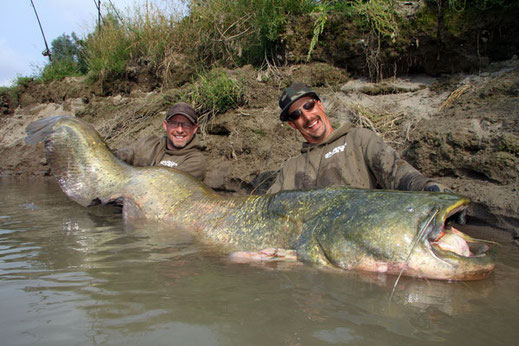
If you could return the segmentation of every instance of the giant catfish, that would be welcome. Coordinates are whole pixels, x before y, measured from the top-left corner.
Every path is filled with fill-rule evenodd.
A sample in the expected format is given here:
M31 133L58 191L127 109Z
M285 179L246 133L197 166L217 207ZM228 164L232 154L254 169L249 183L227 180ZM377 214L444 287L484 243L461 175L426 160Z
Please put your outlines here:
M445 280L474 280L488 277L494 267L494 253L488 245L473 239L447 225L447 221L463 213L469 202L466 198L454 194L356 189L344 187L319 189L304 191L286 191L275 194L256 196L222 196L188 174L168 167L133 167L115 157L99 135L91 125L72 117L54 116L33 122L27 128L26 142L31 145L44 140L48 163L61 188L68 197L83 206L117 201L123 205L123 218L128 222L137 219L145 219L171 225L172 232L181 227L193 233L203 241L216 244L227 252L259 251L270 247L294 250L299 261L349 270L361 270Z

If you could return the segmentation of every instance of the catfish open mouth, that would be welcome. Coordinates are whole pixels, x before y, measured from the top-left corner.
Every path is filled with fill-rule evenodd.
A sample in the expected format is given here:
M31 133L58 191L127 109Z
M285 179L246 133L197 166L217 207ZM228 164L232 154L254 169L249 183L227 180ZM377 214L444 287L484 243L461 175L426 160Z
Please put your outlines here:
M487 255L490 249L489 246L467 235L453 227L452 223L464 224L466 215L467 204L462 204L454 206L443 215L438 215L438 219L434 228L429 234L428 240L431 248L435 254L444 257L447 255L467 258L476 257L483 257Z

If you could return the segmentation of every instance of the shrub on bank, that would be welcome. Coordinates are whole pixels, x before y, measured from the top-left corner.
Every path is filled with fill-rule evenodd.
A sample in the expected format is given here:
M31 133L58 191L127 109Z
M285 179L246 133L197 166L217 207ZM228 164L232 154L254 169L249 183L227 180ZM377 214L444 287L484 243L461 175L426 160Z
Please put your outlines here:
M187 15L163 12L147 3L133 13L123 17L113 8L105 14L101 25L85 38L82 44L86 68L80 69L80 73L88 72L90 82L131 78L128 69L142 68L154 76L158 83L166 86L177 84L168 80L176 75L173 70L186 66L190 72L219 66L232 68L250 64L259 67L268 64L283 64L288 62L319 61L332 61L340 66L353 65L374 79L388 77L388 72L382 73L384 69L393 69L396 75L397 63L405 64L405 58L398 60L413 44L418 45L416 38L423 32L433 38L443 30L458 30L456 25L469 17L453 22L449 17L462 17L466 14L479 13L479 19L486 11L518 9L519 4L510 0L477 0L473 2L458 0L429 0L414 4L428 13L412 23L401 12L403 8L409 8L411 2L392 0L326 0L186 0ZM44 80L58 79L68 74L74 75L78 72L71 62L64 61L61 66L54 66L44 69ZM181 57L182 64L175 63Z
M192 83L181 91L179 98L183 101L192 105L201 115L199 119L200 127L204 130L205 126L212 116L240 106L245 103L245 90L244 83L236 79L231 78L222 70L217 68L209 71L200 73Z

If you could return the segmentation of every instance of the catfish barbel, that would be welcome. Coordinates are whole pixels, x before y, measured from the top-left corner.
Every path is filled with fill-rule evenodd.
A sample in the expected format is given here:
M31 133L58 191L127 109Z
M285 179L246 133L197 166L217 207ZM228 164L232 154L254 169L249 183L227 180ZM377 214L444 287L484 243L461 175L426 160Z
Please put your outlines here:
M344 187L319 189L304 191L283 191L276 194L253 196L222 196L188 174L168 167L133 167L115 157L92 126L73 117L55 116L33 122L27 128L26 142L31 145L44 140L48 162L61 188L68 197L83 206L117 201L123 205L122 213L125 221L145 219L171 225L172 229L182 228L192 232L206 242L217 244L226 252L241 251L257 251L269 248L292 249L297 255L297 259L304 262L350 270L361 270L445 280L471 280L486 278L494 269L494 255L488 246L446 225L447 220L464 212L469 202L466 198L454 194L356 189Z

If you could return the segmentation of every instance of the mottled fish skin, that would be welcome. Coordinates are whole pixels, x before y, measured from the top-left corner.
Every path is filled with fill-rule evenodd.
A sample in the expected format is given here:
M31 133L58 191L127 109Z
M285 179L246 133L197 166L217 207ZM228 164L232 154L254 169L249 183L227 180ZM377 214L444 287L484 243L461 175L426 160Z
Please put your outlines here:
M226 251L256 251L267 248L295 249L300 261L350 270L354 269L398 274L404 268L404 275L437 279L454 280L480 279L489 276L494 266L493 252L479 245L473 245L476 253L468 257L445 251L430 244L444 228L445 220L451 212L465 208L469 202L466 198L452 194L354 189L344 187L297 191L285 191L270 195L254 196L221 196L189 174L168 167L133 167L115 157L92 126L73 117L57 116L43 119L30 124L27 128L26 142L32 144L44 140L47 158L53 173L65 194L82 206L117 201L123 203L123 216L125 220L146 219L171 225L173 229L180 227L196 233L204 241L218 244ZM427 230L414 248L413 243L421 229L425 227L428 219Z

